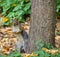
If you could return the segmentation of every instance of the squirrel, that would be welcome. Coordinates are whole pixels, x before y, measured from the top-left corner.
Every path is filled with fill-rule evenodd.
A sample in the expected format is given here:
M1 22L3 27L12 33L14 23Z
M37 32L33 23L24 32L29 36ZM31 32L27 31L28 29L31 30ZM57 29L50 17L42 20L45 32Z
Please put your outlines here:
M28 38L28 32L24 29L27 29L24 27L27 27L22 25L25 25L21 23L16 20L13 20L12 32L17 34L18 42L17 40L16 46L18 51L24 53L27 51L28 40L29 36ZM26 30L29 30L29 28L27 26L28 29Z
M28 49L27 45L28 47L28 37L29 39L27 32L24 30L22 30L19 35L18 38L17 46L17 50L22 53L28 52L27 51L27 47Z

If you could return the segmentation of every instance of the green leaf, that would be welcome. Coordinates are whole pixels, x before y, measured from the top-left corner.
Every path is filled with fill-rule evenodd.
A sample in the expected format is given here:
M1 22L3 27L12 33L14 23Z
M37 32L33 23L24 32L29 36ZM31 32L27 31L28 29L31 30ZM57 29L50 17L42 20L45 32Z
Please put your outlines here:
M25 3L25 6L23 10L26 11L29 9L30 9L31 3L27 3L26 5Z
M58 10L60 7L60 5L58 5L57 8Z
M17 4L19 5L17 6L12 10L15 11L20 10L22 8L21 5Z
M45 53L45 57L50 57L50 54L46 52Z
M20 10L16 12L15 15L18 16L24 15L24 11L22 10Z
M55 33L58 35L60 35L60 32Z
M10 12L6 17L8 17L9 18L14 17L14 12Z

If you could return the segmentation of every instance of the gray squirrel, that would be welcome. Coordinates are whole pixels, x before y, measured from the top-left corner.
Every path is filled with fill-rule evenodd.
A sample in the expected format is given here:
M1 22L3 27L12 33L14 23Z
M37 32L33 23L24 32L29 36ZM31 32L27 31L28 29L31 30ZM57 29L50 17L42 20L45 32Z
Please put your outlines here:
M26 31L24 30L22 30L19 35L18 38L17 46L17 50L22 53L28 52L27 51L28 39L28 35ZM19 39L19 37L20 37L20 38Z
M25 30L21 30L23 31L21 32L24 39L22 40L24 40L24 44L23 47L25 51L27 51L28 39L29 38L27 32Z
M12 29L13 27L12 32L17 34L18 42L17 40L16 46L18 51L21 52L26 52L27 51L28 39L28 33L22 28L22 24L16 20L11 20L13 21L12 24L13 22Z

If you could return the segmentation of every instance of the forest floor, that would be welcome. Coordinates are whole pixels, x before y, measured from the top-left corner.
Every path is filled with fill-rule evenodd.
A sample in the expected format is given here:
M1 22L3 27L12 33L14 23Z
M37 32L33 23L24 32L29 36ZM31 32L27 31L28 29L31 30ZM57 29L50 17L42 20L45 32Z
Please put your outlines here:
M12 33L12 28L11 27L7 27L5 28L1 28L0 31L0 49L1 53L5 54L9 54L11 51L15 50L16 47L17 37L16 35Z
M17 40L17 35L16 34L12 32L12 27L1 27L0 30L0 53L3 54L8 54L12 51L16 50L16 45L18 38ZM22 26L24 30L28 33L29 33L29 24L28 26L26 22L23 26Z
M58 48L60 48L60 18L58 18L57 21L55 31L55 46Z
M10 27L4 27L6 28L3 27L1 28L0 29L0 53L7 54L11 53L10 52L15 50L16 48L17 36L16 34L12 33L12 28ZM56 34L55 39L55 43L56 47L58 47L59 49L60 45L60 36ZM56 26L56 33L59 32L60 32L60 20L58 18ZM29 30L29 26L25 25L24 28L27 32Z

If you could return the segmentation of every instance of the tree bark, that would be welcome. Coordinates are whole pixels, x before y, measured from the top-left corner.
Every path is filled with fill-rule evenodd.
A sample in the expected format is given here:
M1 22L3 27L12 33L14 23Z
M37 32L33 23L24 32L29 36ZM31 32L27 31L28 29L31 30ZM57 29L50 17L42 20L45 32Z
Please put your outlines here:
M31 25L30 29L29 42L28 48L28 52L30 52L30 53L36 50L37 50L36 47L35 41L38 39L43 39L41 40L45 43L51 42L49 43L54 44L55 30L55 22L56 24L55 16L56 4L56 0L32 0L31 14L31 18L30 25Z

